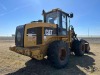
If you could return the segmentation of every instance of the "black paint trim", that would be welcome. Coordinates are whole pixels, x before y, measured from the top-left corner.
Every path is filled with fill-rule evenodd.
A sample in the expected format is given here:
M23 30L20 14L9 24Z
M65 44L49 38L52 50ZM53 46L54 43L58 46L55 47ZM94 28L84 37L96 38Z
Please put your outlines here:
M37 45L40 44L42 44L42 27L33 27L35 28L31 28L27 29L27 34L35 34L37 35L33 35L31 36L36 36Z
M20 25L22 26L18 26L16 27L15 38L15 45L18 47L24 47L24 37L25 25ZM17 36L18 32L21 34L20 41L18 41L18 37Z
M40 44L42 44L42 27L38 27L37 30L37 34L36 32L37 36L37 45Z

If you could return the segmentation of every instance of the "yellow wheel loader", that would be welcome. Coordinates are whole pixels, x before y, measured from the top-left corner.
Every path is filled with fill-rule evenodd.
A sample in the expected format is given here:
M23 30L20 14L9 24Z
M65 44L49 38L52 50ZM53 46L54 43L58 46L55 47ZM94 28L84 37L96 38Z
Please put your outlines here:
M54 9L48 12L42 11L43 19L44 20L33 21L30 23L24 25L18 26L16 27L15 40L15 46L9 48L10 50L18 53L24 55L28 56L35 59L40 60L44 59L44 57L48 57L47 58L51 63L54 67L58 68L62 68L66 66L67 65L70 53L71 52L75 52L73 53L77 56L83 56L86 51L88 53L90 49L89 43L86 41L82 39L83 40L78 40L78 39L74 31L74 27L71 25L70 24L70 18L73 18L73 13L67 13L63 11L62 10L57 8L58 9Z

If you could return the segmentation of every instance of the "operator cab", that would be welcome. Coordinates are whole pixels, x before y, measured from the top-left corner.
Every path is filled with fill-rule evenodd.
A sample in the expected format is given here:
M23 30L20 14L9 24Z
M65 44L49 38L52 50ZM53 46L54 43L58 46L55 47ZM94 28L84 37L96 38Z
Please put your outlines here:
M44 22L47 23L56 24L58 29L58 31L57 31L59 36L64 36L68 34L67 32L68 30L67 31L68 27L68 23L67 20L68 18L72 18L73 16L73 14L70 14L66 13L59 9L53 9L52 11L46 12L43 10Z

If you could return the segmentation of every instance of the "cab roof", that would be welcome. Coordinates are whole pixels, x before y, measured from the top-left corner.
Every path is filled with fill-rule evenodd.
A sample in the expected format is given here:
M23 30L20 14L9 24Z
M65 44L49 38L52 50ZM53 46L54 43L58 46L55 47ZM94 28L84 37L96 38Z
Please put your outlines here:
M53 12L57 12L57 11L62 13L66 15L70 15L69 14L65 12L58 8L54 9L50 10L52 11L45 12L45 11L44 9L42 14L45 15L43 14L48 14Z

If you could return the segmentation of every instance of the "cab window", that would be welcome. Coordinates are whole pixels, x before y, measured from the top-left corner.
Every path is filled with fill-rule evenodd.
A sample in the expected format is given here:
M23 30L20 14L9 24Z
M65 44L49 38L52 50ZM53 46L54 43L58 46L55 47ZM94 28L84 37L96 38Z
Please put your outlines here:
M46 15L46 22L48 23L55 24L59 24L59 12L53 12Z
M62 28L65 29L66 29L66 15L62 14Z

